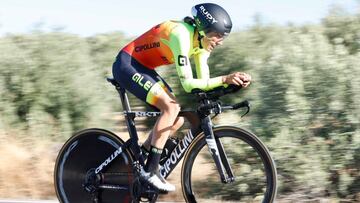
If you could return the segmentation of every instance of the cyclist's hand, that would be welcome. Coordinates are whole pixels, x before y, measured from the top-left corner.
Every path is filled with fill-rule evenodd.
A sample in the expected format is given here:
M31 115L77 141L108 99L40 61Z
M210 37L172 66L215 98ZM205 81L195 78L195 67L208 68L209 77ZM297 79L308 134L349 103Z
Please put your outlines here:
M241 73L243 77L242 79L243 83L243 87L248 87L250 85L252 77L251 79L251 75L245 73Z
M246 87L250 85L251 81L251 76L248 74L241 72L237 72L224 76L223 77L223 83L230 84L238 85L239 86Z

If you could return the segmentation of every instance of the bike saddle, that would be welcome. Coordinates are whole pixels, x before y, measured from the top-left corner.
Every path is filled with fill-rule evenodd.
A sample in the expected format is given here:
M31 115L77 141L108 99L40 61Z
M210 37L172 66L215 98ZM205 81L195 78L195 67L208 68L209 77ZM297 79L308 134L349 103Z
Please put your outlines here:
M119 87L121 85L113 78L108 77L106 78L108 82L109 82L116 87Z

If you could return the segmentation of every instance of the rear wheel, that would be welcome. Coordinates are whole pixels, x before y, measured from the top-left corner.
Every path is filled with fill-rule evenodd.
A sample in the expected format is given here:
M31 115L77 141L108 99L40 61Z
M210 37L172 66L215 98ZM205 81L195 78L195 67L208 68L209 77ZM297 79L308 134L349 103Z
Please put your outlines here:
M124 151L98 174L95 174L95 169L114 153L118 149L125 143L114 134L108 131L100 129L87 129L76 134L67 141L62 148L57 158L54 173L55 190L58 198L61 203L87 203L91 202L112 203L124 203L131 202L131 197L130 186L133 182L132 161L132 155L126 150Z
M187 202L259 202L268 203L274 201L276 193L276 170L274 162L264 144L253 134L240 128L229 127L214 128L214 133L218 147L222 145L228 161L234 175L235 181L231 183L222 183L213 159L209 152L205 139L204 134L197 136L185 156L182 172L182 182L183 194Z

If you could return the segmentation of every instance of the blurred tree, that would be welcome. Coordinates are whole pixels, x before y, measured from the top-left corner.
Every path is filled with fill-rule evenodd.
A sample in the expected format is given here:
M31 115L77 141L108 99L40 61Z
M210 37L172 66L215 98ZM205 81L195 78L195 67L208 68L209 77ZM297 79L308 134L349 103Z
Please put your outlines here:
M360 155L360 85L359 14L351 15L337 8L332 10L321 25L290 26L264 25L259 17L257 23L248 29L234 33L224 41L224 45L214 50L208 61L212 77L236 71L242 71L252 74L253 81L250 87L241 91L237 95L224 98L225 103L249 99L252 105L252 112L239 123L233 124L249 128L265 141L273 153L278 167L280 186L279 190L280 196L301 193L309 198L330 196L354 199L360 192L360 174L359 169ZM62 140L74 131L88 126L108 128L113 127L113 123L106 122L110 112L119 111L119 100L116 92L103 78L111 74L112 64L118 52L129 40L121 33L101 34L88 38L57 32L47 34L38 31L28 35L11 35L0 38L0 129L16 128L23 129L26 134L41 136L62 135ZM174 65L157 69L173 89L183 108L192 108L194 104L191 96L182 90ZM226 123L239 121L240 112L232 112L232 116L219 116L217 122ZM144 103L130 95L132 106L144 108ZM151 121L147 127L151 129Z
M101 95L94 94L94 92L101 92L102 86L98 85L105 82L101 76L101 70L96 70L89 57L89 47L85 41L75 36L61 33L48 34L36 33L31 35L25 36L11 35L3 39L1 45L6 51L1 53L0 60L2 89L1 96L3 104L13 107L9 109L5 107L2 113L6 113L11 119L9 124L18 124L23 125L24 129L35 129L41 125L59 129L53 132L49 129L49 134L63 132L68 136L75 130L77 130L100 118L94 115L92 111L106 108L101 99Z
M329 15L323 19L323 23L325 27L325 34L333 44L344 44L348 49L351 54L355 54L359 52L360 46L360 12L356 15L349 14L348 12L341 7L337 6L333 6L329 13Z

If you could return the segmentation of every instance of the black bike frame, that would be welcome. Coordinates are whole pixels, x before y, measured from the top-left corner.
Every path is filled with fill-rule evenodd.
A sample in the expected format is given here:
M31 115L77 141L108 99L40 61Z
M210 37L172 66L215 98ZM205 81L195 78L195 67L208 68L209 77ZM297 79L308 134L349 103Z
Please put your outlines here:
M202 132L204 132L206 141L219 173L222 182L226 183L234 181L234 177L220 140L215 138L213 131L213 125L210 117L211 111L203 111L199 112L195 111L181 111L178 116L187 119L191 125L191 127L184 138L179 142L163 165L160 170L161 175L165 178L170 174L180 161L195 138ZM134 157L134 161L139 163L140 165L144 165L144 161L141 155L141 151L138 142L139 140L135 124L135 117L158 117L162 112L131 111L129 101L127 95L126 90L113 81L110 81L116 88L120 96L121 101L130 138L125 144L118 149L98 167L96 168L95 173L98 174L119 155L127 148L131 151ZM205 104L211 102L205 99L205 100L201 101Z

